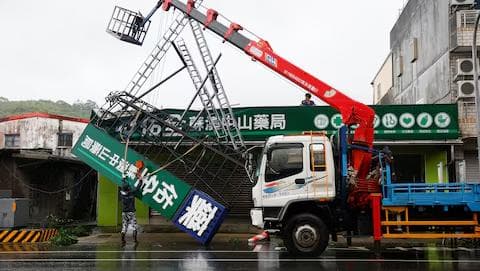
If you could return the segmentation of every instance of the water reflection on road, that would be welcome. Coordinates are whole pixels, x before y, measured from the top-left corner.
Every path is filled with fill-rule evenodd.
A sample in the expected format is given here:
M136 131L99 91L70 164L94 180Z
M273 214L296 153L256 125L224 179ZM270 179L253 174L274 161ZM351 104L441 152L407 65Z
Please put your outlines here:
M282 249L277 242L263 243L250 247L242 242L215 242L209 247L201 247L194 243L169 241L138 244L128 243L123 248L120 244L108 242L101 244L81 244L61 249L43 245L36 246L8 245L0 246L0 270L33 270L114 270L289 270L298 269L303 271L314 270L353 270L357 271L390 270L480 270L480 249L462 247L454 248L431 246L393 247L385 247L378 253L367 247L329 247L321 257L313 258L293 258Z

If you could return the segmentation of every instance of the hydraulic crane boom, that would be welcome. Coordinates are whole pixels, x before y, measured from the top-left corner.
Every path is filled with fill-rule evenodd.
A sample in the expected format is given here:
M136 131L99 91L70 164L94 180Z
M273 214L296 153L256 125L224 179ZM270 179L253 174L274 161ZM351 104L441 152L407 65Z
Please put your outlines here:
M182 12L231 44L242 50L248 55L289 80L322 100L340 112L344 123L349 126L354 125L358 125L354 133L352 143L366 146L370 149L373 145L374 130L373 126L375 113L371 108L364 104L354 100L322 81L275 53L267 41L261 39L257 41L251 39L239 32L244 28L240 25L232 22L228 27L217 20L219 13L212 9L208 9L205 15L195 5L195 0L188 0L186 4L177 0L160 0L147 18L143 21L147 21L155 11L160 8L167 11L172 7ZM351 163L356 175L359 179L364 179L369 170L371 159L371 152L356 149L352 151Z

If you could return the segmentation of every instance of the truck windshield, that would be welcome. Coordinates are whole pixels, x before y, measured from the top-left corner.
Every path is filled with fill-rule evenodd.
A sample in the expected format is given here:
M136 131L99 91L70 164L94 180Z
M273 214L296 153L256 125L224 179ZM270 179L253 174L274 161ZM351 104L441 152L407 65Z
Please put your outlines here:
M265 175L265 181L268 182L276 181L301 173L303 170L303 144L279 144L272 147L268 150L268 157L266 170Z

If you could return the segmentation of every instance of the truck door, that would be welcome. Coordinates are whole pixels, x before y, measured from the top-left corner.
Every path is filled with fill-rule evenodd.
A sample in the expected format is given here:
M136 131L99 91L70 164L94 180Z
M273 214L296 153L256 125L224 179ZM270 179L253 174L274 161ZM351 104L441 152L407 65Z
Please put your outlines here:
M267 153L267 160L265 168L265 180L262 191L263 205L266 206L281 206L292 199L306 198L308 194L306 182L307 174L305 170L307 157L304 144L300 143L279 143L269 146Z

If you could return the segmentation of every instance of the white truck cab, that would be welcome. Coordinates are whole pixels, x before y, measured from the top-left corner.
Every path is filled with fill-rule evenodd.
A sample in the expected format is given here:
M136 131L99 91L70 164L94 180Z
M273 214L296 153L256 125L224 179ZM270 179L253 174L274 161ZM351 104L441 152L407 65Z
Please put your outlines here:
M306 254L317 254L323 252L328 242L328 224L332 224L331 213L328 206L336 197L335 176L335 168L331 142L324 133L292 136L279 135L269 138L261 155L256 171L256 183L252 190L254 207L251 211L252 225L262 228L279 230L283 234L285 243L290 251Z

